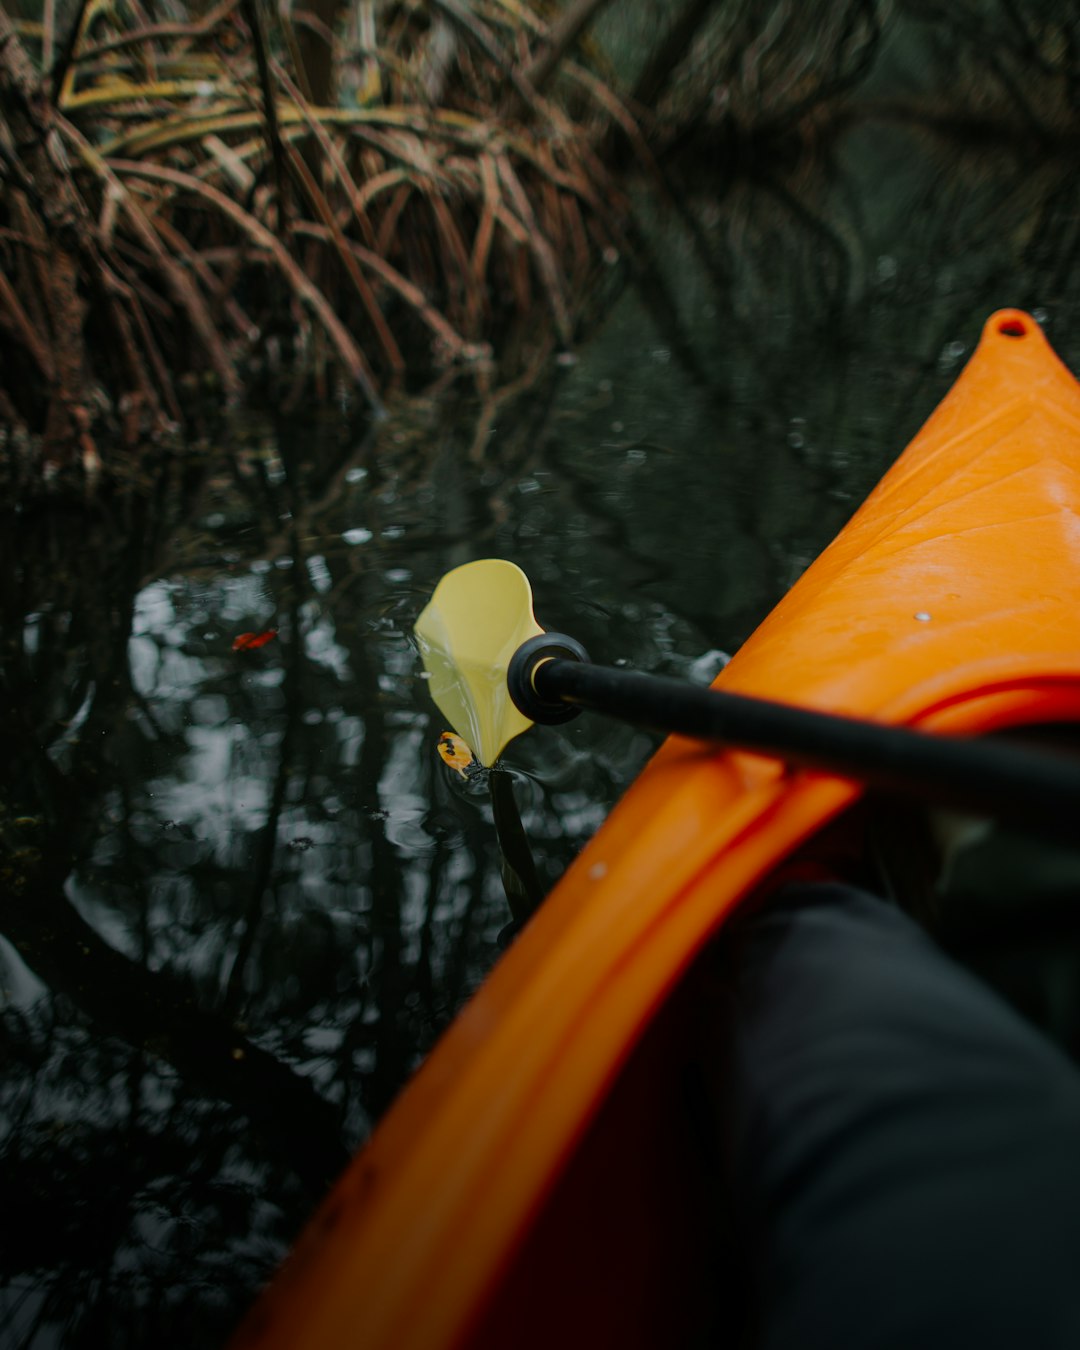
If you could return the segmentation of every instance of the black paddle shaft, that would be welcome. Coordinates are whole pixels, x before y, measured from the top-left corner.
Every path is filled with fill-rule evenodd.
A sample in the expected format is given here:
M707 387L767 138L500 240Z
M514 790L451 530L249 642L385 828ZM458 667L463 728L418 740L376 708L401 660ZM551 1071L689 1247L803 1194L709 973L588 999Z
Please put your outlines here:
M1080 844L1080 762L1062 755L1030 750L1000 741L937 736L902 728L689 685L672 679L595 665L568 653L576 643L556 635L545 635L524 645L535 648L509 683L513 698L525 715L538 722L565 720L568 708L588 709L656 731L721 743L970 814L989 817L1070 844ZM544 638L563 644L558 655L545 656ZM527 683L534 697L519 702L521 687Z

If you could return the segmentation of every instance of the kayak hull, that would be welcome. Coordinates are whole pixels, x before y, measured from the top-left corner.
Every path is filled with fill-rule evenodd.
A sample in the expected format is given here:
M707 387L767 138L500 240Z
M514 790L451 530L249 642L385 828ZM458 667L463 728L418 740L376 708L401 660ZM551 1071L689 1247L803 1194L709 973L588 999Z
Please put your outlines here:
M242 1328L236 1345L436 1349L551 1343L644 1346L673 1343L719 1316L716 1211L684 1070L709 1061L699 1035L710 994L707 945L729 915L860 795L858 785L672 737L657 755L417 1073L315 1217L285 1267ZM950 394L853 518L719 676L718 687L957 736L1080 716L1080 389L1027 314L1004 310L989 320L979 347Z

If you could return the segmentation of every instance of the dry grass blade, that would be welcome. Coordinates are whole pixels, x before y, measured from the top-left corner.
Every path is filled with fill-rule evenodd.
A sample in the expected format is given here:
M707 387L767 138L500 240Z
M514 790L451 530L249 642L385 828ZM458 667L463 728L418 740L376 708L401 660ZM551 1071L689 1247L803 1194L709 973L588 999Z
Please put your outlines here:
M55 379L55 369L52 357L47 345L28 318L13 287L4 273L0 270L0 322L11 329L29 352L43 377L50 385Z
M274 61L271 68L286 94L303 113L307 124L317 142L326 166L330 168L345 192L352 209L353 219L370 240L371 230L360 205L361 193L349 169L344 156L327 129L312 111L307 101L279 63Z
M112 190L134 231L151 253L176 300L186 312L227 394L231 397L238 396L243 385L218 333L212 318L195 287L162 246L143 209L118 178L116 173L70 124L60 124L85 165Z
M454 20L473 40L485 55L495 62L505 77L510 79L518 96L527 107L538 112L542 112L542 102L514 61L502 49L489 28L478 19L475 13L459 0L435 0L435 4Z
M571 0L559 16L550 34L546 49L530 63L523 73L524 79L530 88L539 93L547 84L557 68L591 21L611 0Z
M199 278L206 292L213 296L237 333L246 339L256 330L256 326L229 292L228 288L219 281L209 264L191 245L185 237L160 212L152 217L152 223L166 245L176 253Z
M182 39L186 44L213 34L218 27L240 4L240 0L226 0L212 8L200 19L185 23L170 23L148 24L128 33L123 33L102 42L82 47L75 58L76 64L89 64L108 54L172 38Z
M553 344L534 322L540 304L562 343L569 343L603 241L618 234L619 197L595 156L598 133L616 122L631 136L634 126L617 98L587 80L591 55L576 33L605 0L576 0L550 23L540 0L360 0L355 9L324 0L290 19L267 20L257 0L217 0L204 13L180 0L165 10L101 0L69 0L76 15L64 54L54 64L62 138L73 149L71 179L89 223L80 293L103 300L85 321L88 342L107 337L84 364L114 401L178 413L177 380L208 365L230 398L241 391L243 364L264 332L279 335L301 363L288 385L297 397L326 394L336 365L377 410L380 383L468 366L471 378L488 381L487 358L503 342L506 378ZM16 347L44 379L59 368L48 304L35 308L33 292L49 287L45 252L13 241L39 239L0 198L0 254L10 280L1 291L0 359ZM42 24L23 27L30 45L59 50L53 0ZM580 79L565 57L573 45L588 72ZM510 115L508 87L527 116ZM283 286L259 284L269 270ZM547 87L539 96L528 73Z
M112 112L125 105L170 104L183 100L198 101L205 104L207 81L193 78L149 81L137 83L120 82L99 84L80 92L73 92L64 98L62 111L68 116L98 108ZM224 116L236 105L237 93L226 86L216 90L219 101L211 116Z
M412 130L424 138L445 136L469 147L481 147L491 139L488 125L482 120L464 113L409 107L361 109L314 107L310 110L323 126L336 127L362 137L369 129L373 133L396 129ZM168 119L154 119L146 126L105 140L99 148L105 156L147 154L189 145L209 133L229 135L258 128L262 120L258 112L223 114L203 110L197 115L186 111ZM277 110L281 127L308 132L305 116L298 107L287 103ZM403 148L402 157L407 159L407 150Z
M373 408L381 412L381 403L376 392L373 374L365 357L322 293L295 262L278 238L266 227L217 189L184 172L158 165L113 160L113 168L118 174L171 185L208 202L236 225L257 246L272 257L298 298L316 315L334 345L350 377L364 392Z
M472 334L478 331L482 307L486 302L487 291L486 280L490 254L496 225L499 192L496 166L490 154L480 155L480 163L483 187L483 209L474 240L471 261L471 274L472 282L467 301L467 330Z
M656 159L638 123L624 103L620 100L605 82L573 62L568 62L564 68L567 75L581 86L604 110L625 135L642 165L659 180L660 174Z
M290 163L293 173L300 181L308 198L335 243L337 255L359 296L393 372L399 376L405 369L405 361L371 290L349 249L344 235L325 196L319 188L303 159L290 146Z
M444 346L448 357L453 360L472 361L490 356L490 348L485 344L470 343L459 334L436 307L427 299L422 291L399 273L376 253L350 240L347 245L359 262L373 272L411 308ZM297 233L325 241L333 237L328 229L302 221L296 227Z
M524 226L524 237L532 252L545 287L545 291L562 343L569 344L572 340L572 326L555 256L549 243L540 230L527 195L506 156L498 155L495 159L500 179L513 203L517 214Z
M149 362L159 389L170 414L178 426L184 419L174 386L144 310L136 294L109 269L105 268L103 277L127 362L132 372L134 387L152 408L158 400L143 366L144 353ZM137 349L123 305L132 311L143 347L142 351Z

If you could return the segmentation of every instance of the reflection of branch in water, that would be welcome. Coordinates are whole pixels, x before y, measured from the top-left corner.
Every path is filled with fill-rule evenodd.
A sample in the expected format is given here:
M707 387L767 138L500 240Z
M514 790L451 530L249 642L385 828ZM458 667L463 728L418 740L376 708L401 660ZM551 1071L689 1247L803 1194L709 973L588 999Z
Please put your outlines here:
M220 1345L297 1221L288 1206L307 1208L312 1195L292 1174L251 1149L255 1131L225 1102L191 1091L170 1066L90 1024L68 997L43 995L31 1005L0 1010L0 1053L6 1070L0 1080L0 1186L9 1212L21 1220L0 1227L0 1344L37 1345L27 1319L44 1307L42 1324L51 1323L49 1345L170 1344L178 1334L186 1344ZM12 1291L22 1287L31 1301L22 1314ZM183 1303L183 1331L175 1325L176 1308Z
M469 891L467 902L461 913L458 930L450 945L445 964L444 982L449 1012L456 1012L479 981L470 963L470 951L475 942L477 919L483 910L483 869L479 868L475 883ZM484 858L484 849L478 845L475 853L478 858ZM482 978L487 972L486 965L478 974Z
M481 396L480 406L467 456L471 463L482 463L488 456L488 442L496 418L502 410L526 394L536 391L538 385L550 395L554 382L549 378L553 342L542 342L522 373L508 383L492 389L488 380L476 380L477 388Z
M1080 32L1074 8L1061 7L1060 15L1047 6L1030 7L1012 0L1000 0L997 6L930 5L918 0L906 0L905 11L924 23L939 70L950 78L941 84L951 102L978 109L981 113L1015 109L1027 138L1047 143L1074 123L1077 83L1080 79L1080 62L1077 45ZM1042 44L1028 21L1043 25ZM1038 102L1028 96L1029 90L1038 90ZM1025 7L1034 10L1026 19L1022 12ZM998 90L1006 95L1003 105ZM1011 134L1017 131L1014 118Z
M878 0L849 0L844 4L808 3L797 0L730 0L708 15L709 5L698 0L697 8L705 19L692 42L672 49L678 60L678 81L665 83L648 105L654 113L657 140L668 153L692 145L708 150L713 161L720 152L730 161L775 163L778 154L785 157L828 107L840 105L865 78L876 63L885 27ZM686 9L686 17L695 18L693 2Z
M659 333L690 379L710 397L718 402L723 402L723 395L717 384L716 374L711 374L701 363L696 346L687 332L676 301L644 235L639 233L634 241L634 253L632 261L633 277L637 290Z
M318 1193L348 1159L341 1140L338 1110L319 1096L312 1086L219 1017L198 1007L194 988L170 972L146 970L106 943L65 898L62 889L68 861L52 859L11 889L2 919L3 930L30 967L53 989L66 993L106 1032L164 1059L205 1090L242 1111L277 1148L286 1164Z
M249 899L242 920L234 958L225 986L222 1008L232 1016L240 1011L244 996L244 975L257 939L260 920L271 881L281 819L291 775L292 757L297 725L302 714L301 681L303 661L303 639L300 626L300 585L301 559L299 538L294 530L291 576L292 603L290 607L291 637L285 669L284 694L284 729L278 748L278 762L265 822L259 832L251 868Z
M406 975L403 958L405 944L403 904L403 869L387 834L380 799L380 781L389 757L389 741L385 717L377 696L378 680L362 644L352 658L359 684L373 693L373 702L364 714L364 737L356 772L359 795L369 820L369 840L371 851L371 926L375 959L369 975L371 1000L377 1010L372 1047L373 1059L367 1079L364 1105L374 1119L381 1115L397 1092L415 1052L405 1028Z
M511 494L521 480L536 464L550 435L557 407L557 396L560 380L557 376L547 380L527 398L522 398L509 416L514 429L511 434L502 438L500 446L500 479L498 488L488 496L489 516L492 527L499 526L512 517Z
M437 837L426 879L426 900L423 917L419 933L419 951L414 976L415 986L427 1016L433 1024L437 1016L434 989L433 964L435 911L443 897L443 888L446 864L452 854L441 838Z
M97 691L63 773L40 747L51 728L40 714L65 668L54 669L48 683L41 682L39 664L29 659L6 662L5 688L12 696L12 713L0 722L0 759L10 776L2 806L12 814L43 819L52 834L36 858L30 850L9 866L8 899L0 923L33 971L75 1000L103 1029L140 1048L148 1048L215 1095L244 1111L278 1148L287 1163L314 1191L322 1186L345 1160L337 1110L269 1053L235 1032L224 1019L197 1007L197 990L187 979L146 969L109 945L66 900L63 889L74 867L90 856L105 792L115 781L115 771L105 771L117 729L130 702L127 644L146 540L153 539L146 512L147 535L132 530L124 548L90 536L100 566L71 574L69 606L74 622L41 657L46 661L52 651L76 650Z
M1080 259L1080 185L1075 174L1066 169L1055 187L1039 204L1025 258L1033 275L1039 279L1038 298L1064 305L1071 292L1075 293L1078 282L1077 264ZM1026 289L1035 290L1030 281Z
M652 55L639 76L631 97L631 104L650 109L655 108L690 48L716 0L686 0L683 7L655 47Z
M830 225L807 208L800 200L778 181L764 176L760 181L763 188L786 208L793 217L826 244L836 260L838 276L834 287L830 287L826 279L824 289L833 306L841 305L847 298L850 290L852 269L849 249L842 238Z
M817 83L807 94L781 109L772 117L767 119L760 129L766 135L783 134L792 129L815 109L827 103L841 98L861 83L870 71L876 59L884 31L876 0L852 0L840 21L840 32L829 47L829 70L818 77Z
M303 711L302 680L304 653L301 625L301 606L306 576L300 519L303 499L299 484L302 468L297 450L299 440L292 425L286 422L279 426L277 440L280 447L285 474L283 496L289 519L290 568L288 586L290 601L291 643L285 668L284 697L284 730L279 747L278 764L265 824L260 832L253 863L248 906L243 920L235 957L225 988L224 1008L234 1014L242 1005L245 969L254 949L264 903L270 887L281 817L291 776L293 751L298 723Z

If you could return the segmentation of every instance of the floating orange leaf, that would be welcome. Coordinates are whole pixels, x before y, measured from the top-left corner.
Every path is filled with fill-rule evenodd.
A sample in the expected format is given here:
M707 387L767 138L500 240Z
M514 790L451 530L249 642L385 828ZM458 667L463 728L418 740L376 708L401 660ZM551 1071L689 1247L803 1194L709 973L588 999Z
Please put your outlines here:
M472 751L463 739L451 732L445 731L440 735L437 745L437 751L442 761L460 775L466 777L476 761Z
M251 632L242 633L235 638L232 644L232 651L238 651L254 650L264 646L277 636L278 629L271 629L258 634Z

